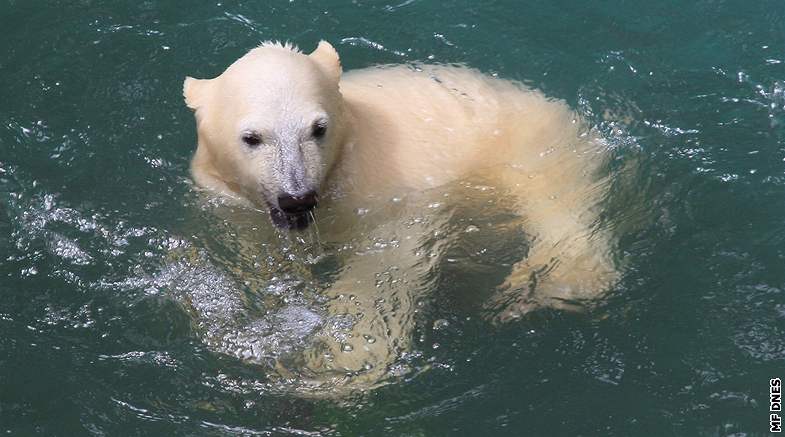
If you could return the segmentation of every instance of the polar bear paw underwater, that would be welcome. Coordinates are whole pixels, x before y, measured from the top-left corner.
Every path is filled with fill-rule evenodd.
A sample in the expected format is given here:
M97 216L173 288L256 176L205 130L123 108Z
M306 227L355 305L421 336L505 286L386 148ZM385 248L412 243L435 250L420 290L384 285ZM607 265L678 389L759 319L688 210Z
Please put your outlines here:
M267 42L245 54L214 79L185 78L183 97L197 119L198 145L191 164L192 177L201 186L268 213L274 227L295 231L317 227L323 239L349 238L357 221L357 211L464 180L480 180L497 189L493 207L505 208L520 218L529 244L528 253L509 267L509 273L484 304L488 318L497 324L540 308L578 309L602 295L620 276L612 260L613 236L598 227L597 205L608 187L598 173L606 159L602 140L562 101L551 99L516 82L491 77L469 68L450 66L382 66L343 73L338 53L324 40L308 55L289 45ZM423 251L422 236L434 234L445 218L426 220L395 220L377 216L372 227L375 238L395 242L378 251L356 251L343 257L340 273L320 294L326 298L322 310L327 315L356 315L342 329L315 331L296 363L280 373L309 380L316 386L370 388L389 380L391 365L412 346L416 297L449 240ZM403 281L379 281L379 275L390 267L407 273ZM414 200L401 211L401 215L422 213ZM460 202L461 195L446 197L445 202Z

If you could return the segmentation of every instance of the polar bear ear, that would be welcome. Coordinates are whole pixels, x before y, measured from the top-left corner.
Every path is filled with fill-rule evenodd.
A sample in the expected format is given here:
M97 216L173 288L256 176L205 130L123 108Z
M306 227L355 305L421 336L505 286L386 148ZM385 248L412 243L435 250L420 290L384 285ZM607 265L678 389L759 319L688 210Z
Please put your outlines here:
M183 95L185 99L185 102L188 107L194 110L198 109L204 103L211 80L207 79L197 79L190 77L186 77L183 86Z
M316 49L311 53L309 55L329 77L337 82L340 78L342 71L342 69L338 53L331 44L323 40L319 42L319 43Z

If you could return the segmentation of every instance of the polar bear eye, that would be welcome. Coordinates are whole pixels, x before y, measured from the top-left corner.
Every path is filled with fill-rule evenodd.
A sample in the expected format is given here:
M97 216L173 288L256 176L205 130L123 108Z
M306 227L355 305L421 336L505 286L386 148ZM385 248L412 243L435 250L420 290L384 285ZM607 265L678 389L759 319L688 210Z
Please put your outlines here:
M312 130L312 134L314 138L320 139L324 137L326 133L327 129L327 125L325 121L318 121L313 124Z
M241 139L247 146L251 147L255 147L259 146L262 142L262 136L255 132L247 132L242 135Z

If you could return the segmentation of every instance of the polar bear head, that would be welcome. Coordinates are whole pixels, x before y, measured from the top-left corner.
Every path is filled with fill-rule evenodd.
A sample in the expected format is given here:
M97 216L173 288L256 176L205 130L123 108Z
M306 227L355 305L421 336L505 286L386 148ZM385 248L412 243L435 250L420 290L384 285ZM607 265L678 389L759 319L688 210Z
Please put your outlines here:
M265 43L249 52L231 65L219 76L213 79L185 78L184 95L187 106L195 111L198 135L198 148L192 164L192 173L198 183L234 192L258 205L268 207L274 224L287 228L305 228L309 223L321 189L340 152L344 127L343 105L339 87L341 67L338 55L329 43L322 41L314 52L305 55L289 44Z

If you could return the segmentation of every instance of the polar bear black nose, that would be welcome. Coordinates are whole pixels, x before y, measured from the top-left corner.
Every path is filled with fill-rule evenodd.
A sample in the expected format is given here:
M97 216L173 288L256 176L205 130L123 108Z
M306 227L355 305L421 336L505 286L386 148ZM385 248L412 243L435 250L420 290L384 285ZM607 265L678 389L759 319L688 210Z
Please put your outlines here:
M281 210L288 214L299 214L307 212L313 209L317 203L317 194L313 191L311 191L299 196L284 195L278 196L278 203Z

